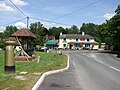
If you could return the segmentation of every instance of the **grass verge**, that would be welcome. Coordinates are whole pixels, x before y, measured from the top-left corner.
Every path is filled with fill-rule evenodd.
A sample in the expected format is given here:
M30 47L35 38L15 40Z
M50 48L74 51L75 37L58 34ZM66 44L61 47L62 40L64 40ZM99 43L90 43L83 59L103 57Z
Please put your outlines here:
M37 61L33 62L17 62L15 63L16 71L15 73L9 74L4 74L4 51L0 51L0 90L31 90L31 89L36 82L40 77L42 75L35 75L32 73L42 73L52 70L60 69L66 67L67 61L67 56L65 55L60 55L53 53L40 52L36 52L36 57L40 56L40 60L38 64ZM25 80L23 80L15 79L16 76L23 76L27 79ZM23 75L18 74L21 72L28 72L27 74Z

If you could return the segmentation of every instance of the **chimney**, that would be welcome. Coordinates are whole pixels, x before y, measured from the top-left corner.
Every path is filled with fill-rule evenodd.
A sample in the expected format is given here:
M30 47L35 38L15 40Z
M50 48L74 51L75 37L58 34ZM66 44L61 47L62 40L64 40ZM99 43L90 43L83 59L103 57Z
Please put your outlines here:
M62 32L60 32L60 37L62 34Z
M84 31L83 33L82 31L82 35L85 35Z

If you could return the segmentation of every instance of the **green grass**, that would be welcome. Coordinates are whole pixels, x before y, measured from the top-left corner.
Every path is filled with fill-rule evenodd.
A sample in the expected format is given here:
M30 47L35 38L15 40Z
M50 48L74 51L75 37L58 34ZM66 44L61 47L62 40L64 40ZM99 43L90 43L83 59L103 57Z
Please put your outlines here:
M54 53L50 53L48 54L45 52L36 52L36 57L40 56L40 60L38 64L37 61L33 62L16 62L15 65L16 69L16 73L8 74L4 74L4 51L0 51L0 90L2 90L6 88L9 88L9 90L31 90L32 87L39 78L40 76L33 75L34 72L44 72L52 70L54 70L66 67L67 57L68 56L63 55L59 55ZM27 72L29 73L23 76L27 77L27 80L23 81L15 79L15 76L19 76L19 73L22 72L24 72L22 71Z
M4 72L4 51L0 51L0 74Z

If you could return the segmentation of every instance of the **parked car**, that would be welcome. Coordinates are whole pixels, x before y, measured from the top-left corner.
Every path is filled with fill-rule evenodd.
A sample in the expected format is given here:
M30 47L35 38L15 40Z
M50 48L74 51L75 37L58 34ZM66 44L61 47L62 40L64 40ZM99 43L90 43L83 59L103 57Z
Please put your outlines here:
M43 47L39 49L39 51L43 51L43 52L48 50L48 47Z

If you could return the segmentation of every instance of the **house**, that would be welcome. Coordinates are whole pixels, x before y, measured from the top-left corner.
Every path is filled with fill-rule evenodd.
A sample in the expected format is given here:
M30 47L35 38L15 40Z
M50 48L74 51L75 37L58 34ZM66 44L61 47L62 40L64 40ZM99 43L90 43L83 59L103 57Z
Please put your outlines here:
M52 36L46 35L45 37L46 41L53 40L55 40L55 36L50 35Z
M81 34L64 34L60 33L59 41L59 45L58 48L61 49L97 49L98 51L99 47L98 42L97 42L93 39L95 38L91 36L86 34L83 32L81 36Z

